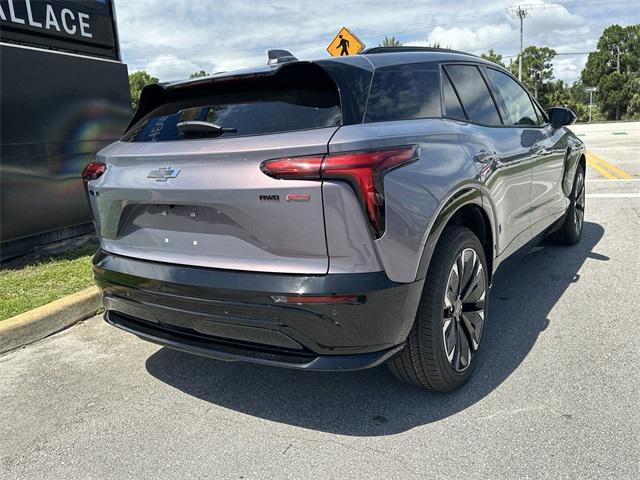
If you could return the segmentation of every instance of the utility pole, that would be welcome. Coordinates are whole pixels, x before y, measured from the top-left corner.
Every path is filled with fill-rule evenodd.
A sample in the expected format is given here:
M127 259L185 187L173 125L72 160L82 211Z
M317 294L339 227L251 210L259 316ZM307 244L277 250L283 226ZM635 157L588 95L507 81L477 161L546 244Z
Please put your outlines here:
M523 36L524 18L527 16L528 12L526 9L519 5L516 9L510 9L509 12L514 18L518 18L520 22L520 44L519 67L518 65L519 71L518 77L521 82L522 80L522 65L523 43Z

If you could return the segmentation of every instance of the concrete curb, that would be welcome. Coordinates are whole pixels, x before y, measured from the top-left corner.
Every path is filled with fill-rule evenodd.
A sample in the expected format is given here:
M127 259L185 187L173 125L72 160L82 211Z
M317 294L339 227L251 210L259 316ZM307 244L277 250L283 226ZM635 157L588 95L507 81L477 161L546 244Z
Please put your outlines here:
M7 319L0 322L0 354L10 351L49 336L95 314L101 306L101 296L100 291L95 285L81 291L64 297L43 306Z

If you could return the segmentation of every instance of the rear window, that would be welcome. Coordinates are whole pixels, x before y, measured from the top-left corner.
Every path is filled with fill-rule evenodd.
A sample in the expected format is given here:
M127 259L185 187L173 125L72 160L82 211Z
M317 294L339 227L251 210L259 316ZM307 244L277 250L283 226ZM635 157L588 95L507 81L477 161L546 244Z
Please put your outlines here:
M282 88L258 88L250 89L184 98L166 103L154 109L134 125L123 137L123 141L138 142L169 141L196 138L225 138L237 136L266 134L326 127L341 125L341 113L339 99L336 89ZM184 137L179 133L176 124L185 121L202 121L209 122L228 129L235 129L235 132L211 133L196 137Z
M439 117L441 112L440 88L438 71L433 63L427 64L413 64L380 68L375 70L366 111L365 123L435 117Z

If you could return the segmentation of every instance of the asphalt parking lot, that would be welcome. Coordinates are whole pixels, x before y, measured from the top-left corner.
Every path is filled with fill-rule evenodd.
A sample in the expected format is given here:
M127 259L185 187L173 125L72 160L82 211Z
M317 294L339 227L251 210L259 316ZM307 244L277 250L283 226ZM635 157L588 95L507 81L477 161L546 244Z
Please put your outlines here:
M453 394L435 394L399 384L384 367L362 372L337 374L301 372L203 359L149 344L112 327L96 317L38 343L0 357L0 478L212 478L216 479L303 478L476 478L631 479L640 477L640 380L639 315L640 275L640 124L574 127L594 156L589 160L587 209L582 243L569 249L544 244L501 272L495 281L482 363L471 382Z

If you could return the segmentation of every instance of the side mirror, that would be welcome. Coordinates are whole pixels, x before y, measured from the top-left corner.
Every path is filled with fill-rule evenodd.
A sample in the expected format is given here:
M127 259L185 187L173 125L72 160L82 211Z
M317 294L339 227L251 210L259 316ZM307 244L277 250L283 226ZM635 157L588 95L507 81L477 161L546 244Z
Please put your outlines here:
M558 128L562 126L573 124L576 120L576 116L573 111L567 108L561 107L553 107L548 110L548 115L551 124L554 128Z

